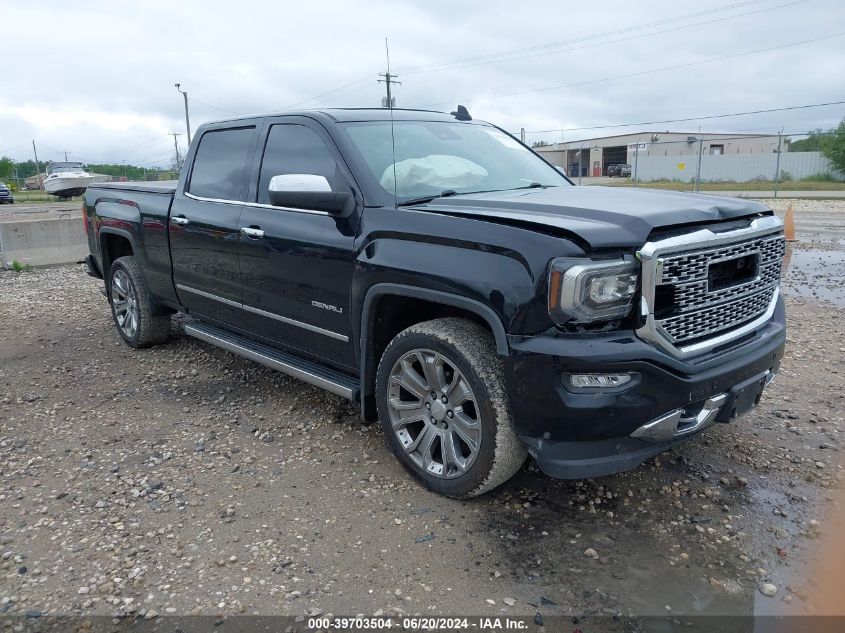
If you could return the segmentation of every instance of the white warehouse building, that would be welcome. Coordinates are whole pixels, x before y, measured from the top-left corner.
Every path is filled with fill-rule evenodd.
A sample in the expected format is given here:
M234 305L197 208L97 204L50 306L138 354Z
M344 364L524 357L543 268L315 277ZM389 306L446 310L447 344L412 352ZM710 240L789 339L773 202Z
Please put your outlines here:
M694 172L699 150L699 138L702 138L701 151L703 155L746 155L775 154L778 149L778 135L724 133L666 132L642 132L564 142L535 148L542 155L553 164L564 168L571 177L577 177L580 171L583 177L605 176L609 165L626 163L633 166L640 157L665 156L679 157L678 169ZM781 152L788 152L787 137L782 137Z

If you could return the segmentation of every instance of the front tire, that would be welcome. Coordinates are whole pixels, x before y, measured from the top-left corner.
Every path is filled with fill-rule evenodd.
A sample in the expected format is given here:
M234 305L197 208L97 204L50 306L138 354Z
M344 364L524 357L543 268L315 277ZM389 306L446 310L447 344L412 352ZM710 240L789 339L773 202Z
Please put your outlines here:
M524 463L526 452L513 429L505 387L501 360L496 351L491 333L479 324L460 318L442 318L410 326L395 337L383 354L377 371L376 396L379 415L390 448L405 468L427 488L450 497L467 498L483 494L508 480Z
M170 316L156 314L150 299L136 260L131 256L124 256L115 260L109 269L108 294L114 322L121 337L126 343L135 348L143 348L167 342L170 330Z

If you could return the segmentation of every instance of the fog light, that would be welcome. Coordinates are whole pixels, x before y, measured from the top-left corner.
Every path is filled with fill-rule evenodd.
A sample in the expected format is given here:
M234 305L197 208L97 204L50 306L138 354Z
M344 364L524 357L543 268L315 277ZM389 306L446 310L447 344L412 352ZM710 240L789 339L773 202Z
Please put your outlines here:
M622 374L573 374L569 376L572 387L577 388L614 388L622 386L630 382L633 374L627 373Z

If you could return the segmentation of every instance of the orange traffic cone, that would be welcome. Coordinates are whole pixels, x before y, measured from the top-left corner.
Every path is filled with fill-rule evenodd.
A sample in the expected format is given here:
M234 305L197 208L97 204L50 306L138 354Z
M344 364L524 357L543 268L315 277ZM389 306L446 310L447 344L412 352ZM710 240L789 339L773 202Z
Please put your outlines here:
M786 212L784 220L784 234L787 241L792 242L798 241L795 234L794 217L793 205L790 203Z

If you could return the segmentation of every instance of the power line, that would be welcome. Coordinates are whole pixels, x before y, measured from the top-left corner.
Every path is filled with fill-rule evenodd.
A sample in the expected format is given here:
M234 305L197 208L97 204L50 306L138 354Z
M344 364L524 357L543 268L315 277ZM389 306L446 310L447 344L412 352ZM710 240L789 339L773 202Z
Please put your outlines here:
M152 138L132 145L117 149L110 150L111 153L122 153L148 144L157 141L162 141L165 135L160 134Z
M367 84L350 91L348 91L334 95L334 97L338 97L342 94L346 97L366 89L371 89L372 85L368 82Z
M150 158L144 161L138 161L140 165L144 165L159 166L163 162L168 160L172 160L173 154L169 152L166 153L154 158Z
M696 143L701 138L708 143L716 141L739 140L769 138L773 138L777 136L777 132L756 134L740 134L719 136L717 135L709 135L706 133L690 133L690 137L694 137ZM648 141L648 145L660 145L677 144L681 143L685 144L689 144L689 139L679 139L675 140L668 140Z
M192 102L195 102L206 106L220 111L235 115L241 114L232 110L207 103L203 101L199 100L192 96L191 99Z
M292 109L306 103L341 91L345 89L362 83L366 81L371 81L375 75L371 73L355 81L343 85L331 90L319 94L284 107L284 110Z
M774 138L778 136L778 132L774 131L769 133L725 135L721 136L698 132L694 133L690 133L689 137L694 137L694 142L698 142L699 138L708 143L715 141L742 140L766 138ZM690 139L678 139L676 140L638 141L641 143L648 143L649 146L653 146L673 144L690 144ZM569 147L556 150L553 144L543 146L539 146L533 149L542 149L554 151L578 150L578 147ZM779 131L782 137L809 135L805 132L789 132ZM828 132L814 132L813 134L819 136L830 136L839 134L835 131ZM581 139L567 142L564 144L573 144L582 142ZM636 136L638 133L632 133L631 136ZM589 149L588 145L585 149Z
M163 141L165 135L157 135L156 137L128 146L116 149L103 150L103 152L94 154L96 160L101 160L108 155L114 156L115 155L122 155L127 152L131 153L141 147L157 141Z
M174 154L170 151L153 157L147 157L133 161L134 162L141 165L151 165L165 160L166 159L172 159L173 155Z
M773 51L831 39L845 35L845 32L838 32L830 35L777 45L770 47L685 63L655 68L648 70L565 84L536 89L525 90L473 98L454 99L448 102L442 102L424 105L423 108L446 105L457 102L468 103L480 100L486 100L552 91L561 89L595 84L620 79L626 79L648 75L669 70L675 70L713 62L727 60L754 54Z
M583 42L655 27L740 8L761 3L759 1L742 2L647 23L603 32L590 34L568 40L554 42L471 57L466 57L442 61L420 66L413 66L398 69L404 74L413 74L493 63L564 52L549 50ZM646 35L651 35L723 21L803 3L809 0L796 0L787 3L708 21L686 25L607 42L592 44L567 50L574 50L629 40Z
M5 152L10 152L23 147L28 147L30 143L23 143L23 144L13 147L2 150L0 150L0 155L7 153Z
M595 126L579 127L573 128L526 131L527 134L549 133L592 130L642 126L669 123L687 122L716 119L756 114L788 111L845 104L845 100L829 102L783 107L714 115L668 119L630 123Z
M541 52L498 60L484 61L441 68L431 70L455 70L461 68L471 68L477 66L485 66L491 64L497 64L531 58L583 50L587 48L592 48L625 42L651 36L710 25L745 16L772 11L797 4L801 4L810 0L797 0L788 3L753 11L748 11L710 20L706 20L646 33L641 33L602 42L595 42L578 46L572 46L561 50Z

